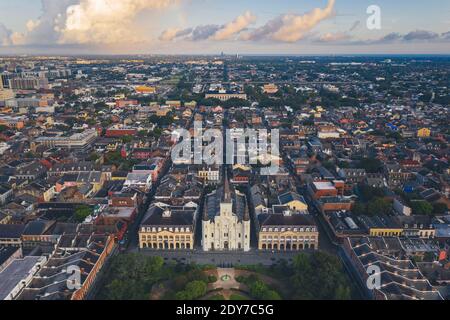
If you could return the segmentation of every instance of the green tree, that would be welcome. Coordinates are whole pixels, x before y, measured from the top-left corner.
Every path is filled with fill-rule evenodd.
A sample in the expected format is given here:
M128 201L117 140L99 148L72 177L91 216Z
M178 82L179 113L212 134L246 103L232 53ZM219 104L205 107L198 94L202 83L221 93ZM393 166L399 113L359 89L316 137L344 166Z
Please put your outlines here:
M204 281L198 280L190 282L186 285L185 289L176 293L175 298L178 300L194 300L199 298L205 295L207 291L207 285Z
M257 280L250 286L250 295L257 299L262 299L263 295L264 297L265 292L267 289L267 287L263 281Z
M77 222L82 222L89 216L93 213L93 209L90 206L86 205L81 205L77 207L76 206L75 213L75 217L74 217Z
M282 299L278 292L277 292L273 290L266 290L263 295L261 299L262 300L271 300L269 301L276 300L282 300Z
M356 201L353 207L352 212L356 215L363 215L367 214L367 205L363 203L358 201L357 203Z
M100 155L98 153L94 152L92 152L89 156L89 158L88 156L89 161L94 161L94 162L98 160L100 157Z
M148 136L148 132L145 130L140 130L138 133L139 138L144 138Z
M418 215L431 215L433 212L433 205L431 204L427 201L412 201L411 203L411 207L413 214Z
M344 286L340 285L336 290L335 295L335 299L338 300L350 300L351 298L351 291L349 287L348 286Z
M366 172L371 173L379 173L381 170L383 165L381 161L377 159L371 158L365 158L360 161L360 167L366 170Z
M232 98L228 100L222 103L222 104L225 108L236 107L246 107L250 106L250 102L246 100L237 98Z
M436 215L444 215L448 210L448 208L446 204L442 203L434 203L433 206L433 213Z
M156 127L153 131L149 131L148 136L151 137L159 138L162 135L163 131L160 127Z
M323 300L348 298L348 292L350 292L350 287L341 263L337 257L323 252L318 252L310 255L303 253L295 257L293 263L293 274L290 278L289 281L293 289L293 298L297 300L313 300L311 299Z
M124 160L122 157L121 152L119 151L113 151L115 152L110 152L105 155L105 163L108 165L114 165L119 166Z
M171 271L171 268L164 268L164 260L160 257L149 257L138 254L123 254L113 258L110 268L106 275L105 283L103 288L99 290L101 299L112 300L139 300L148 299L152 286L159 281L168 277Z
M189 295L186 291L182 290L184 291L180 291L175 294L175 299L178 300L191 300L190 296Z
M387 214L391 211L392 206L390 201L382 198L375 198L375 199L369 202L367 206L367 213L372 216Z
M166 126L170 125L174 122L174 118L173 115L169 114L165 115L167 116L160 117L156 115L152 115L149 119L150 122L159 126Z
M384 192L382 188L378 188L362 184L358 186L358 189L361 195L365 201L370 201L377 197L382 197L384 196Z
M122 138L122 142L125 143L129 143L133 141L133 137L128 135L123 137Z
M192 298L193 299L199 298L205 295L207 290L207 284L203 281L192 281L186 285L186 290Z

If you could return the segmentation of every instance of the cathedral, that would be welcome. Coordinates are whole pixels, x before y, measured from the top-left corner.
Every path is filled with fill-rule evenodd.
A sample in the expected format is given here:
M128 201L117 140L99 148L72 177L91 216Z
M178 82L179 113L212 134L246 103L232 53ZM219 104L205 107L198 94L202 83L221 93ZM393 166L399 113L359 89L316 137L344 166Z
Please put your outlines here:
M224 176L224 185L207 196L205 202L202 223L202 245L204 251L250 251L250 219L246 196L231 188L229 182L227 175Z

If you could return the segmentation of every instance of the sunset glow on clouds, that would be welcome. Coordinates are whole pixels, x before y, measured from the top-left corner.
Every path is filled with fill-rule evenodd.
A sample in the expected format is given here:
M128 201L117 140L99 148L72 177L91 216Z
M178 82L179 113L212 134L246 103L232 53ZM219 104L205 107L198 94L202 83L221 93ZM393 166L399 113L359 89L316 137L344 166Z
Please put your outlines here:
M281 0L277 1L261 0L224 1L218 0L41 0L40 12L14 11L14 4L6 4L6 0L0 0L0 9L7 5L11 13L0 17L0 51L11 51L15 48L33 51L37 47L55 50L69 46L75 50L79 47L88 50L108 52L109 48L126 47L129 52L147 52L195 50L219 51L231 48L237 51L263 52L277 44L281 48L311 50L315 48L320 52L326 46L345 46L349 52L363 47L369 50L375 46L401 50L409 43L418 43L417 47L429 50L444 51L448 48L450 26L444 18L436 21L433 28L407 21L408 16L402 14L400 8L387 4L386 0L380 1L386 27L376 32L365 30L366 8L371 3L352 5L350 0ZM417 6L417 14L424 9L419 1L409 1ZM30 0L17 0L23 3L23 8L32 7ZM15 20L26 20L20 26ZM446 11L442 9L429 14L439 15L439 11ZM442 0L431 0L438 3ZM198 44L193 46L188 43Z

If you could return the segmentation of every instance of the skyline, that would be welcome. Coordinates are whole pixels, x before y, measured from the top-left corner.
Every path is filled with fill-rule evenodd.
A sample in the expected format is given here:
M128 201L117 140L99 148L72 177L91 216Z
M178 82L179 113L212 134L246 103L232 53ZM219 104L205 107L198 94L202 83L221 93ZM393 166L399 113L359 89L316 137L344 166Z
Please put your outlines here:
M276 2L248 0L244 1L176 0L125 0L120 2L108 0L21 0L16 3L0 0L0 54L172 54L177 55L230 53L272 55L395 54L450 54L450 2L443 0L433 0L426 3L419 1L398 1L394 4L384 0L374 2L364 0L355 5L348 0L281 0ZM377 5L381 11L381 29L369 30L365 23L371 15L366 12L369 5Z

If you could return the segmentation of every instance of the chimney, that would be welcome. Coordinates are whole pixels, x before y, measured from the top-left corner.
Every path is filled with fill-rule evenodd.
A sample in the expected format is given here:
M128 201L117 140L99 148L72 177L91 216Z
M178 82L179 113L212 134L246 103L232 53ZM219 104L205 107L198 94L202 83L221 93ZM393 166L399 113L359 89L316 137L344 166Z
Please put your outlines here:
M168 208L166 208L163 213L163 215L162 213L163 218L170 218L172 214L170 209Z

